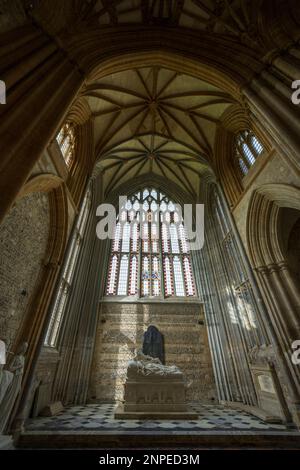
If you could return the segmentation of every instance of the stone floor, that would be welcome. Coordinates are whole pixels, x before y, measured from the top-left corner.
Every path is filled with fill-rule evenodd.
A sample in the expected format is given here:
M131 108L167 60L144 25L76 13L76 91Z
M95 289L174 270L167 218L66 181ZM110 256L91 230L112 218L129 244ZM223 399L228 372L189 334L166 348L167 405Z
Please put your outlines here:
M113 431L117 434L132 431L139 433L140 432L151 431L155 432L160 431L169 432L180 431L184 432L219 431L235 432L240 431L259 432L265 434L277 432L278 433L283 433L295 430L288 426L276 424L268 424L257 418L244 412L235 410L221 406L201 405L191 405L198 412L198 419L189 421L163 420L118 420L114 419L114 411L117 405L111 404L92 404L84 406L72 406L68 407L61 413L54 417L40 417L30 420L26 427L26 431L90 431L96 431L100 432Z

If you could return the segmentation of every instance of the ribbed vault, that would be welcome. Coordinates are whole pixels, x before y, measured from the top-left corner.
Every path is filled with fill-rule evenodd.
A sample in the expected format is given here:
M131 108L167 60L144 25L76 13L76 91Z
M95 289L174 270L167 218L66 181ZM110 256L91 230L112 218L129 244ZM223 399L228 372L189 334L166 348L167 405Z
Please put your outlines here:
M76 7L77 18L85 21L91 27L98 27L113 26L119 24L133 24L177 26L220 34L227 34L252 43L257 41L257 32L254 26L254 20L258 17L260 3L249 0L83 0L76 0Z
M116 185L145 174L154 174L173 181L193 197L197 195L199 187L199 180L211 164L216 130L222 114L234 101L230 95L217 87L197 78L158 66L133 69L113 74L88 84L83 91L91 110L94 123L94 140L97 161L95 171L104 173L104 187L106 196Z

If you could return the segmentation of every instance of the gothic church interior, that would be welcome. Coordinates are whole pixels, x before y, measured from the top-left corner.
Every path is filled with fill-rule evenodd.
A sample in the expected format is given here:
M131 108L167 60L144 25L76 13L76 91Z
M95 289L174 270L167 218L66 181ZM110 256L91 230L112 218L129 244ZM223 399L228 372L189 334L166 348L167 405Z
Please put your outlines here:
M117 435L119 445L138 447L146 443L150 446L260 446L262 434L264 446L299 446L300 410L300 9L298 0L1 0L0 5L0 79L4 98L0 108L0 338L7 354L0 366L0 441L19 448L113 447ZM111 236L99 237L100 207L109 208L114 215ZM203 245L191 242L190 233L203 234Z

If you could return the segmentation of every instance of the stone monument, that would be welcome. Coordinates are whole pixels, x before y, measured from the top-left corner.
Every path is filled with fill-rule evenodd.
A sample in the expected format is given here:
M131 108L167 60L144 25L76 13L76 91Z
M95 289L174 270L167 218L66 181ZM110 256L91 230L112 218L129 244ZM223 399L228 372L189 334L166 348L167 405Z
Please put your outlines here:
M284 396L280 381L277 376L276 367L276 358L274 350L271 345L261 345L259 346L254 346L249 353L250 367L258 399L258 406L264 413L263 419L268 422L287 422L291 419L289 413Z
M164 366L158 356L162 351L160 342L162 337L156 327L152 327L148 335L150 326L144 336L143 351L147 350L153 354L157 354L156 358L145 354L141 351L138 351L135 357L128 362L126 381L124 387L124 403L118 407L115 413L115 418L120 419L193 419L197 418L196 412L190 409L186 402L186 382L183 374L176 365Z
M25 360L25 356L28 346L27 342L23 342L20 346L15 356L12 361L8 370L2 371L1 378L1 387L0 418L0 433L3 433L7 425L12 410L20 391L24 369Z

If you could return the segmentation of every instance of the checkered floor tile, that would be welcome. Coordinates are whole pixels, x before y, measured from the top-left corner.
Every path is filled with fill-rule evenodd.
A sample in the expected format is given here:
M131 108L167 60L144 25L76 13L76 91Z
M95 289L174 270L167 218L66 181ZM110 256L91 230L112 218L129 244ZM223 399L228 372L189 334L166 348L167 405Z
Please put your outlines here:
M259 419L246 413L221 406L201 405L193 404L191 407L198 412L198 418L194 420L125 420L114 419L115 404L90 404L83 406L74 406L66 407L64 411L58 415L53 417L40 417L30 420L26 428L29 431L110 431L119 432L134 431L138 432L149 431L225 431L229 432L234 431L286 432L292 429L284 425L266 423Z

